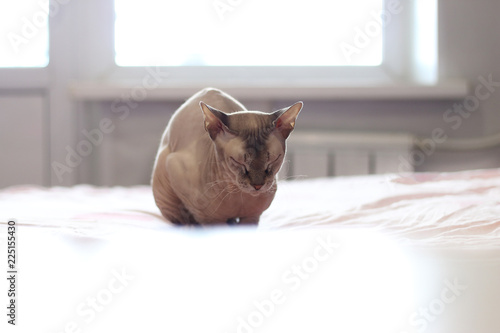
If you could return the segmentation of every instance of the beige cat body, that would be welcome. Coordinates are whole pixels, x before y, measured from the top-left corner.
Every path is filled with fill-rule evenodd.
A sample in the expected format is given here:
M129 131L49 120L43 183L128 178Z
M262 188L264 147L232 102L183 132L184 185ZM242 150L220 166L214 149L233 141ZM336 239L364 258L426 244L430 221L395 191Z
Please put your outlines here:
M296 118L302 107L302 102L270 114L257 111L247 111L243 105L227 94L217 89L207 88L195 94L174 113L163 135L153 171L152 184L155 201L162 214L173 223L184 225L208 225L238 222L242 224L257 224L261 214L270 206L276 191L276 175L282 164L285 155L286 145L285 141L294 127Z

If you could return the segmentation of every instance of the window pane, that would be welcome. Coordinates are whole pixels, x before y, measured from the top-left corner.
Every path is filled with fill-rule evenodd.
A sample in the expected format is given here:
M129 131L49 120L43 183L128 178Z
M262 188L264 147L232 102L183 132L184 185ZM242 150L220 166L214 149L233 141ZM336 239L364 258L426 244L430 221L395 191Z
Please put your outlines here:
M48 16L49 0L32 0L12 1L0 0L0 67L45 67L48 63L49 59L48 52L49 45L48 40Z
M363 66L376 66L382 62L382 22L380 18L384 0L358 0L354 1L322 0L295 1L283 0L197 0L173 1L151 0L115 0L116 21L115 26L115 39L116 63L121 66L142 66L153 65L176 66L184 65L233 66L342 66L350 65Z

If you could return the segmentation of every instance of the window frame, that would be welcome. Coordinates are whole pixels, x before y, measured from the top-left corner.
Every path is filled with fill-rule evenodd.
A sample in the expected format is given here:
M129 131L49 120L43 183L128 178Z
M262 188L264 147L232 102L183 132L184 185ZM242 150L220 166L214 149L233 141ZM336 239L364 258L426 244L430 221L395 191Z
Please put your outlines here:
M417 2L404 2L404 11L393 16L383 31L383 39L393 41L383 45L383 60L381 66L306 66L302 67L280 66L221 66L161 66L162 72L168 73L168 82L172 84L195 85L225 85L233 83L252 86L261 84L307 86L316 84L338 86L359 86L388 85L401 82L418 83L418 65L414 56L419 48L409 36L415 36L418 27L416 15L418 11ZM17 86L44 87L49 81L50 73L54 71L53 59L60 59L56 52L64 48L61 32L53 29L60 25L62 19L71 20L72 28L70 32L65 32L63 37L67 39L70 33L79 41L75 47L74 58L64 60L67 64L72 63L76 69L72 69L78 80L83 81L105 82L119 84L135 84L141 80L147 67L120 67L115 62L114 39L114 0L91 0L72 4L79 9L72 12L73 16L61 18L60 14L50 18L49 45L49 64L43 68L0 68L0 74L5 79L0 81L0 86ZM383 0L386 9L392 2L401 0ZM58 3L63 0L51 0ZM68 6L68 4L59 4L59 6ZM94 23L89 26L89 21Z
M378 66L162 66L162 72L168 73L168 81L173 84L177 83L187 85L220 84L228 84L232 83L254 85L262 84L287 85L303 85L326 84L348 86L386 85L401 82L418 83L418 65L414 56L419 48L409 36L416 36L417 22L418 2L404 2L403 12L393 16L383 31L383 41L391 40L393 43L384 43L382 64ZM120 67L115 62L114 37L114 0L90 0L76 3L78 10L73 12L73 17L63 18L72 20L72 30L73 38L78 40L75 57L64 62L76 64L75 76L82 81L106 82L120 84L140 82L147 67ZM0 80L0 87L13 83L20 86L45 86L48 82L54 59L60 58L54 53L63 48L63 39L58 36L60 32L53 30L61 19L58 15L50 18L49 41L49 64L42 68L0 68L0 74L7 80ZM385 11L394 2L403 3L404 0L384 0ZM60 6L67 6L67 4L58 4L63 0L50 0ZM437 63L434 75L437 81ZM88 27L88 22L93 22L92 26ZM70 33L65 33L66 38Z
M415 6L408 2L401 13L392 16L390 23L385 25L383 32L383 40L393 40L393 43L384 43L382 64L378 66L160 66L163 72L168 73L168 82L195 86L204 85L228 84L233 83L252 86L260 84L289 85L302 85L325 84L349 86L386 85L402 81L409 82L415 82L413 70L414 66L412 56L413 48L410 36L414 36ZM86 39L94 39L93 44L98 43L101 47L99 52L92 54L92 59L86 62L92 62L93 66L81 64L81 68L86 68L83 79L104 81L118 84L139 82L142 78L147 67L143 66L131 67L120 67L115 62L114 39L114 0L100 0L100 7L105 7L109 15L98 15L101 21L96 23L102 27L99 34ZM384 10L394 1L403 3L398 0L384 0Z

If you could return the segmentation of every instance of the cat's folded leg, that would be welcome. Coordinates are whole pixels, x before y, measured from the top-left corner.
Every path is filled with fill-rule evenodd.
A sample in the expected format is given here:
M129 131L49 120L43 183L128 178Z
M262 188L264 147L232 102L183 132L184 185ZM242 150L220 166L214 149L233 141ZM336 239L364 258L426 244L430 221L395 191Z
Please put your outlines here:
M154 175L152 184L155 200L163 216L176 225L183 225L200 226L190 211L185 204L186 196L182 184L177 181L180 179L185 179L186 173L183 163L182 154L176 153L171 153L164 157L164 164L160 162L158 165L158 172Z
M165 218L171 222L176 225L186 225L199 226L199 223L197 222L189 211L175 194L171 190L170 186L162 186L162 193L157 195L155 199L158 206L162 214Z

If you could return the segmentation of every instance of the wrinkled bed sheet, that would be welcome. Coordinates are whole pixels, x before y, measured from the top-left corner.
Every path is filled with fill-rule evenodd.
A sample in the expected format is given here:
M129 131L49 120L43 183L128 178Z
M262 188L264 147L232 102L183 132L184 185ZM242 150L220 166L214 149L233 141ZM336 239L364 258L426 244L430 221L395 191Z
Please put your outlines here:
M0 252L5 256L0 267L6 273L7 228L4 222L11 217L17 219L18 289L17 327L0 322L0 332L225 332L248 333L260 332L429 333L500 333L500 273L499 228L500 170L481 170L445 174L384 175L281 182L273 205L263 214L259 228L176 228L160 217L149 186L101 188L83 185L70 188L13 187L0 190ZM8 279L0 279L2 302L7 302Z
M381 175L286 181L280 182L277 195L271 207L262 215L259 230L311 228L360 228L374 230L393 236L403 242L416 242L423 245L500 246L500 169L492 169L449 173L426 173L405 175ZM80 185L71 188L57 187L49 188L22 186L7 188L0 191L0 209L2 221L15 217L19 224L55 229L95 236L104 236L122 228L169 229L173 226L162 218L154 202L150 186L101 188L85 185Z

